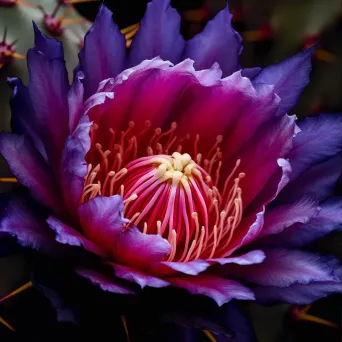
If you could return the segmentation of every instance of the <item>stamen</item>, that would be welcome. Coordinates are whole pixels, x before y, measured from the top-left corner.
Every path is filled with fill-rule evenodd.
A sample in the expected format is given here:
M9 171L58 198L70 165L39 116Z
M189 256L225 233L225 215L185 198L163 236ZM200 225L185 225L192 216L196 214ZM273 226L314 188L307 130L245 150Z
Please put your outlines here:
M209 256L209 259L213 258L217 244L217 226L215 225L213 229L214 236L213 247L211 252Z
M171 251L170 255L168 259L168 261L172 261L174 258L176 254L177 244L177 235L175 230L173 228L171 235L171 237L169 241L171 246Z
M189 261L191 255L194 249L196 244L196 240L193 240L193 241L186 257L184 261L185 262Z
M107 127L103 128L94 123L90 128L91 148L86 157L88 163L81 200L81 204L99 195L108 196L119 194L123 199L123 214L127 219L126 229L134 224L143 234L157 234L168 240L171 246L170 253L165 259L169 261L186 262L198 259L220 257L226 254L243 216L242 193L240 183L245 174L238 171L241 161L237 160L228 177L222 174L223 166L221 146L224 136L218 135L215 142L205 154L200 153L199 134L193 136L193 143L189 134L179 138L176 133L177 125L174 121L168 130L163 132L161 128L153 129L150 121L146 121L143 127L130 121L126 130L118 131ZM181 153L182 149L189 153ZM223 182L223 176L227 179Z

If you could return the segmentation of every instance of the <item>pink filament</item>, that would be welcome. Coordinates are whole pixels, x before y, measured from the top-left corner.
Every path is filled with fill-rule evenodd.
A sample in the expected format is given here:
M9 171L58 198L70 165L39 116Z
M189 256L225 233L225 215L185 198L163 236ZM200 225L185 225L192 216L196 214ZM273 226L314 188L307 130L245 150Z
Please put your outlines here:
M245 175L237 172L241 161L238 160L224 183L219 181L222 164L222 153L219 147L223 136L218 136L214 144L204 158L198 151L199 135L195 136L193 146L187 142L188 136L181 139L176 136L177 123L172 123L170 129L163 133L160 128L153 130L148 120L138 134L134 134L135 124L130 121L127 129L118 134L111 128L107 132L108 140L101 138L99 126L95 124L91 127L90 135L92 143L91 148L87 155L88 169L81 201L83 203L99 195L108 196L120 194L124 201L123 215L130 220L129 225L136 225L144 234L159 234L169 241L172 250L165 260L170 261L186 262L197 259L205 259L223 256L233 238L235 232L241 222L243 210L242 203L242 193L239 183ZM187 154L179 154L184 149L190 150L196 158L196 162ZM177 152L169 154L172 149Z

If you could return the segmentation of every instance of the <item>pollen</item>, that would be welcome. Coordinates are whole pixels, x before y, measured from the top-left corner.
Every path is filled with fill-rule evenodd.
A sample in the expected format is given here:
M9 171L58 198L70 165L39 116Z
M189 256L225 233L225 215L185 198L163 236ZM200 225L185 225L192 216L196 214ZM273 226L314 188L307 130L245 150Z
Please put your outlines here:
M88 167L81 202L86 202L99 195L106 196L121 195L124 203L123 216L129 220L128 226L137 226L143 234L157 234L168 240L172 250L165 260L183 262L224 256L241 221L243 212L241 181L246 175L239 171L240 160L236 161L225 181L221 180L222 164L222 153L220 146L223 140L223 136L217 136L205 153L198 153L200 138L198 134L194 137L177 137L177 123L173 122L165 132L160 128L152 129L152 125L149 121L144 124L144 129L136 129L135 122L129 122L126 130L119 132L106 128L106 135L97 124L93 124L90 133L92 144L87 156Z

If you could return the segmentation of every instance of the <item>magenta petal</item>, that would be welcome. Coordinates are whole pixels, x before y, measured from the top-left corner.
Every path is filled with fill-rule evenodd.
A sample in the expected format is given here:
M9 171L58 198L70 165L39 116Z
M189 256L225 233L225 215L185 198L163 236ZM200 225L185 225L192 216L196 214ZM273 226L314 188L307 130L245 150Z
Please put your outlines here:
M293 135L295 134L295 117L284 116L280 117L276 117L263 124L256 132L252 139L249 140L239 152L230 160L233 165L239 158L241 162L239 169L247 175L241 182L240 186L242 190L243 204L245 209L249 205L258 194L267 192L270 194L275 194L279 184L271 184L273 188L270 188L268 183L272 176L281 170L277 162L279 158L283 158L290 150L292 146ZM265 202L258 202L259 206ZM264 166L261 169L260 165Z
M83 232L90 240L106 249L109 254L113 250L117 236L124 230L124 223L128 223L128 220L123 219L122 215L123 203L122 198L118 195L109 197L98 196L79 206L78 211Z
M335 282L314 282L310 284L306 285L300 284L295 284L291 286L285 288L281 287L273 287L269 286L265 287L261 286L254 288L255 295L256 297L256 301L263 304L268 304L287 303L303 305L306 304L310 304L315 301L322 298L326 297L334 293L342 293L341 281Z
M169 60L173 63L178 63L184 48L185 43L180 33L180 16L175 9L171 7L170 0L153 0L147 5L147 9L144 17L141 22L141 26L133 39L128 61L130 66L134 66L146 59L150 59L159 56L165 60Z
M318 214L320 208L314 196L308 195L304 195L297 201L293 203L276 206L270 209L266 210L265 217L264 225L258 237L274 234L278 234L288 227L296 223L306 223Z
M121 264L141 269L147 269L150 264L159 261L170 253L171 247L167 240L166 240L159 235L149 235L142 233L135 227L131 227L120 234L117 238L114 250L115 259L118 260Z
M191 84L184 92L173 110L178 114L175 120L178 124L179 132L181 136L188 134L194 139L197 134L199 135L199 149L204 155L207 151L209 143L214 144L217 136L221 135L228 138L230 129L234 122L243 115L248 115L246 111L256 98L256 92L249 79L242 77L239 71L222 80L218 84L206 87L196 82Z
M25 137L10 133L0 133L0 151L7 161L10 169L20 183L30 189L33 195L38 201L47 206L60 213L61 211L61 201L59 195L59 191L50 169L41 155L32 145L30 141Z
M115 293L122 294L134 294L134 292L133 291L118 283L112 278L103 274L97 272L93 270L83 269L76 269L77 273L83 277L88 279L93 283L99 286L102 290Z
M232 27L231 22L232 16L229 11L228 7L226 7L216 15L214 19L208 22L203 31L187 42L184 54L184 58L189 58L194 60L196 69L198 70L210 68L216 61L220 66L223 72L223 76L227 76L238 70L239 66L238 60L242 49L241 42L241 38L237 32Z
M69 120L69 133L72 133L76 128L79 121L81 117L84 112L83 98L84 94L84 89L83 85L81 81L85 78L82 72L78 72L70 89L68 93Z
M48 38L40 32L38 28L34 25L35 37L35 47L29 50L27 56L29 75L29 92L36 118L36 124L39 125L41 137L50 163L54 168L54 171L58 173L58 164L60 160L65 140L68 133L68 116L67 93L69 88L68 77L63 56L63 49L61 43L55 40Z
M334 259L321 256L296 250L274 249L270 250L265 250L266 258L263 263L242 267L231 265L227 274L244 280L250 282L265 286L273 286L286 287L296 283L304 284L308 284L314 281L338 281L335 270L338 266L338 261Z
M342 152L342 115L338 114L322 114L317 116L305 119L304 121L298 123L298 125L301 130L296 136L294 140L293 147L289 156L290 161L293 169L292 176L292 180L296 178L305 170L313 164L320 163Z
M227 251L223 251L224 256L228 256L232 254L236 250L241 247L248 244L257 238L261 231L264 223L264 218L265 208L263 207L259 213L255 214L251 214L243 219L239 226L238 230L236 232L233 236L233 241L229 244L229 248Z
M131 106L129 112L127 115L127 120L131 120L138 125L140 124L142 129L145 128L145 124L146 120L150 120L154 127L163 127L167 121L167 117L170 113L175 103L175 99L179 98L187 87L195 81L186 73L179 73L166 70L155 69L147 72L144 77L144 81L139 85L139 91L135 93L133 98L131 98Z
M275 94L273 86L262 84L256 84L255 89L256 94L253 97L253 101L247 106L243 108L243 115L240 115L231 129L225 142L223 149L226 155L233 155L253 137L258 128L267 121L273 118L275 115L279 106L280 98Z
M146 286L148 286L158 288L169 286L170 284L168 281L155 277L149 274L139 270L132 268L112 263L109 264L114 268L115 272L115 275L120 278L127 280L131 282L136 283L142 288Z
M59 243L74 246L82 246L88 251L101 256L105 257L105 252L99 247L94 243L90 241L77 231L66 224L53 217L49 217L47 220L49 227L56 232L56 239Z
M170 278L169 280L173 286L185 289L192 294L197 294L204 295L211 298L220 306L228 302L233 299L246 300L254 300L254 294L250 289L235 281L218 277L214 275L199 275L195 277L188 277Z
M87 98L95 93L99 83L105 79L116 76L123 70L126 56L125 38L121 33L118 27L114 22L112 17L112 13L106 6L101 5L93 25L87 33L84 40L84 49L79 53L80 65L80 70L84 72L85 77L84 81L85 87L85 94Z
M75 215L80 202L84 184L84 179L87 173L87 166L85 160L86 154L90 148L90 138L89 133L91 124L86 116L82 116L82 121L71 135L67 138L63 152L62 167L62 188L64 200L68 207L71 214Z
M253 84L262 83L271 85L275 85L275 91L281 99L280 106L278 110L278 114L285 114L289 112L291 108L295 105L302 91L309 82L309 74L311 70L311 58L315 50L315 46L300 53L277 64L264 68L253 80Z

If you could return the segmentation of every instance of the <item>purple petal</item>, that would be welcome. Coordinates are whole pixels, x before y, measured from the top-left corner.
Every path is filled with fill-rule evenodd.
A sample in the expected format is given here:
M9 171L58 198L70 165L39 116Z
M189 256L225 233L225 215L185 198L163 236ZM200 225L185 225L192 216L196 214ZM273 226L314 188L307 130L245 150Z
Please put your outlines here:
M35 120L35 116L30 97L29 96L28 88L23 85L21 80L17 78L9 78L8 82L11 86L13 90L13 95L10 101L11 111L11 125L13 133L26 135L33 143L37 149L42 155L46 159L47 159L45 150L38 131L37 126L32 124Z
M81 234L77 231L66 224L53 217L49 217L47 220L47 223L52 230L56 232L56 241L62 244L66 244L72 246L82 246L88 251L101 256L105 257L106 255L104 251L98 246L94 243L86 238Z
M46 298L48 298L49 301L52 306L56 312L56 317L58 322L66 322L75 323L76 320L75 313L72 308L66 305L59 293L59 292L52 289L48 287L38 284L38 286L35 282L34 287L40 290L39 291L43 293Z
M218 83L222 76L222 71L218 63L215 62L210 68L211 69L206 69L198 71L193 71L194 74L201 84L205 86L210 86Z
M264 68L253 80L253 84L262 83L271 85L275 85L275 91L281 99L280 106L278 110L278 114L284 114L289 112L291 108L295 105L301 93L309 81L309 74L311 70L311 59L315 50L315 46L300 53L277 64Z
M266 258L264 263L241 267L233 265L226 269L228 275L250 282L265 286L273 286L286 287L296 283L303 284L308 284L314 281L337 281L337 277L335 273L338 266L338 261L327 257L325 258L318 255L295 250L275 249L265 250Z
M169 286L170 284L168 281L155 277L149 274L139 270L132 268L112 263L109 264L113 267L115 271L115 275L120 278L127 280L131 282L139 284L142 289L146 286L148 286L158 288Z
M109 197L98 196L79 206L78 211L83 233L92 241L107 250L110 255L112 251L118 235L124 230L124 223L128 223L128 220L123 219L122 215L123 203L122 198L118 195Z
M91 124L86 116L83 116L81 122L74 131L67 139L65 144L65 148L63 152L62 167L62 188L64 200L69 209L69 213L75 214L79 205L84 184L84 179L87 173L87 166L85 160L86 154L90 148L90 138L89 133Z
M276 200L278 202L288 202L295 201L303 195L309 193L315 194L316 200L322 200L331 195L341 174L342 164L342 156L339 155L328 160L313 166L309 168L293 181L291 182L281 191Z
M81 81L85 78L82 72L78 72L70 89L68 93L69 120L69 133L72 133L76 128L79 121L81 117L84 112L83 98L84 94L84 87Z
M235 255L230 257L209 259L210 263L217 263L221 265L231 264L244 265L249 265L258 264L263 262L265 258L265 254L263 251L259 250L255 250L241 255Z
M228 302L233 299L246 300L254 300L254 294L250 289L235 281L221 278L214 275L199 275L195 277L188 277L170 278L169 281L176 287L185 289L192 294L197 294L204 295L211 298L220 306Z
M205 86L219 85L222 77L222 71L218 63L215 62L210 69L206 69L198 71L195 70L194 66L194 61L190 59L186 59L167 70L172 73L175 73L173 72L189 73L195 76L199 83Z
M102 91L109 92L113 91L115 85L120 84L127 80L131 74L138 74L144 71L151 69L155 69L168 70L173 64L169 61L164 61L158 56L151 59L144 60L139 64L127 69L120 73L117 77L108 79L101 82L97 91Z
M94 94L100 82L107 78L114 77L120 73L124 68L124 64L126 56L125 38L121 33L119 29L112 19L112 13L106 6L101 5L93 25L87 33L84 40L84 49L79 53L80 67L81 71L83 71L85 76L84 82L85 86L85 97L87 98Z
M44 220L35 212L29 210L25 203L19 200L11 200L3 214L0 225L0 232L7 233L17 238L18 242L25 247L30 247L45 252L54 252L56 248L55 235L53 231L49 229Z
M83 277L88 279L94 284L99 286L102 290L115 293L122 294L134 294L134 292L126 287L118 283L112 278L108 276L97 272L93 270L83 269L77 269L77 273Z
M152 263L157 262L170 253L171 247L167 240L166 240L159 235L149 235L142 233L135 227L131 227L120 234L117 238L115 247L113 252L117 261L121 264L134 267L134 268L145 269Z
M61 202L56 182L51 172L44 159L25 136L20 136L10 133L0 133L0 150L7 161L12 172L21 184L29 188L35 198L43 204L51 208L57 212L61 212Z
M263 304L268 304L287 303L303 305L306 304L310 304L315 301L322 298L326 297L334 293L342 293L342 289L341 282L339 281L337 282L315 282L307 285L297 284L284 288L282 287L276 287L266 286L268 287L259 286L253 289L257 301Z
M265 259L265 254L261 251L252 251L243 255L235 256L224 258L216 258L205 260L195 260L188 262L161 262L151 265L150 270L155 274L166 276L166 275L170 276L179 273L190 275L197 275L201 273L205 270L212 265L217 264L223 265L232 263L242 265L248 265L261 262Z
M201 273L207 269L210 265L209 261L203 260L194 260L189 262L163 262L165 261L155 263L150 266L150 270L153 274L161 276L170 276L178 274L176 273L181 273L189 275L196 275Z
M209 21L203 31L187 42L183 58L189 58L195 61L195 66L197 70L210 68L216 61L220 66L224 76L227 76L238 70L239 66L239 56L242 50L241 43L241 38L237 32L232 28L231 21L232 17L227 6L223 10L218 13L213 20Z
M35 23L34 21L33 23L35 48L47 57L51 59L59 58L63 58L63 47L59 40L49 38L41 32Z
M312 165L318 163L322 162L342 152L342 115L338 114L322 114L317 116L305 119L304 121L298 123L298 125L301 130L295 137L293 147L289 156L293 171L291 179L295 179L305 170Z
M153 0L147 5L147 9L144 17L141 22L141 26L134 38L132 43L128 61L130 67L137 65L145 59L151 59L158 56L165 60L169 60L173 63L178 63L184 48L185 43L180 33L180 17L178 13L170 4L170 0Z
M262 70L262 68L258 67L254 67L250 68L245 68L241 70L241 73L243 77L249 77L247 78L252 79L258 75Z
M68 114L67 93L69 88L68 77L63 56L63 49L61 43L55 40L48 38L40 32L34 24L36 46L28 51L27 57L29 74L29 92L35 114L35 120L37 125L39 125L41 137L50 163L54 168L55 172L58 172L58 167L66 137L68 133Z
M281 246L290 248L303 246L311 243L318 239L323 237L336 230L342 230L342 198L330 198L321 204L321 209L317 216L308 223L304 224L300 223L295 224L284 230L284 231L277 235L267 237L261 240L262 245L268 245L274 247Z
M260 233L259 237L274 234L278 234L288 227L296 223L306 223L318 214L320 208L314 196L308 195L304 195L297 201L293 203L276 206L270 209L266 210L265 216L265 220L263 228Z

